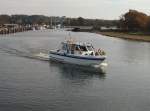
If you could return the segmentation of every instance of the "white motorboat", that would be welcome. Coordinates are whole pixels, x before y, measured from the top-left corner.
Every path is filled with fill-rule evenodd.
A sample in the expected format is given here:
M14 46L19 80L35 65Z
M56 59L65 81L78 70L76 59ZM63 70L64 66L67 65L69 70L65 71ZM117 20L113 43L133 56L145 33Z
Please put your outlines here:
M108 65L104 62L106 58L106 56L105 52L101 49L96 50L93 46L92 44L88 43L84 43L74 42L73 40L69 40L61 43L61 47L60 48L55 50L51 50L49 53L49 56L50 60L66 63L74 64L78 65L87 66L92 66L96 67Z

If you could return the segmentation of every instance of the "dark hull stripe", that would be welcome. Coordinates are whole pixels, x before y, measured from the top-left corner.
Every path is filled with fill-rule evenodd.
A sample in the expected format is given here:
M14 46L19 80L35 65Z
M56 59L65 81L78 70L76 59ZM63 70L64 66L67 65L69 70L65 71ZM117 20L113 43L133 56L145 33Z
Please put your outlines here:
M79 59L92 60L105 60L105 57L101 58L97 58L85 57L78 56L70 55L63 54L52 52L49 53L52 54L66 57L74 58Z

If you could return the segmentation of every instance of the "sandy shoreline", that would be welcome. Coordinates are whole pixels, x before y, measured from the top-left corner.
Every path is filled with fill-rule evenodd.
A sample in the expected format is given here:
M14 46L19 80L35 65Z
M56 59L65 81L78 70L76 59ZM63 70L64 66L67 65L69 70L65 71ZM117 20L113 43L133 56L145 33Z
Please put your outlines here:
M106 36L119 38L133 40L137 41L141 41L150 42L150 35L137 35L133 34L135 35L131 34L130 34L122 32L95 32L98 34L105 35Z

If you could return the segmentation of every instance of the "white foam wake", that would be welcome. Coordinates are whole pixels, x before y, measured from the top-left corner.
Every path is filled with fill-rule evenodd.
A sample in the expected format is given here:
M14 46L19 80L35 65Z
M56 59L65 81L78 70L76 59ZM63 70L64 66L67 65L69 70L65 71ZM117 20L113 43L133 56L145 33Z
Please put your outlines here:
M49 55L45 53L39 52L41 53L34 54L33 56L38 59L43 60L49 60Z

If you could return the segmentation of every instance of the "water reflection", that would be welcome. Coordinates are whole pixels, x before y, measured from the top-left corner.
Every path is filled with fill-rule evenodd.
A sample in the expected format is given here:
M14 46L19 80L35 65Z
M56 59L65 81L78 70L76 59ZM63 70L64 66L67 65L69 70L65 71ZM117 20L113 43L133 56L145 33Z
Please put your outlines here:
M70 64L64 64L52 61L50 61L49 64L51 69L53 68L57 68L58 71L59 69L59 71L63 76L64 77L71 80L72 78L72 80L77 79L87 79L95 77L95 78L104 79L106 78L106 73L101 70L101 72L99 71L94 70L93 68L87 67L78 66Z

